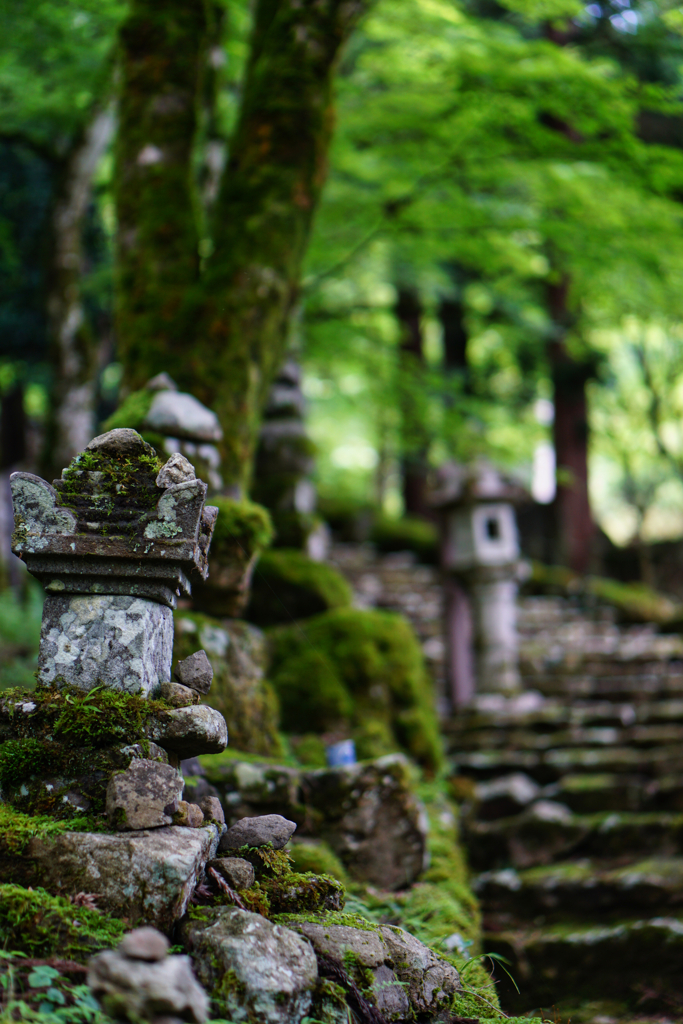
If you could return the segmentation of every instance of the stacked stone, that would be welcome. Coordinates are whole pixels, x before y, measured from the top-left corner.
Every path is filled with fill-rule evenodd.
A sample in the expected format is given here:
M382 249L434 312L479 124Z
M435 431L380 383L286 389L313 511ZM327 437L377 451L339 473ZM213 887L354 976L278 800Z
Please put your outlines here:
M219 803L209 800L202 808L182 802L181 758L222 751L227 746L227 728L222 714L198 702L211 686L212 670L204 651L197 652L177 665L175 682L171 680L173 628L172 611L179 595L191 593L191 578L206 578L209 546L218 510L205 506L207 487L184 456L176 453L162 466L153 448L131 429L117 429L94 439L51 486L33 474L15 473L11 479L15 516L14 551L46 589L36 693L18 697L10 692L0 703L0 799L29 814L46 813L55 819L106 812L111 826L126 833L212 823L212 834L191 845L193 853L181 871L183 899L189 899L199 869L215 849L224 824ZM93 835L75 833L61 838L71 846L63 885L86 867L77 863L79 842L95 866L102 855L102 877L119 855L109 842L93 853ZM50 873L38 841L22 868L29 885ZM165 857L163 842L147 845L147 861Z
M314 447L307 435L304 419L304 398L301 388L301 369L294 360L288 360L282 368L272 387L266 407L256 456L252 498L270 510L276 532L275 546L303 549L312 557L322 561L327 549L327 535L325 526L315 514L316 492L311 478L314 466Z

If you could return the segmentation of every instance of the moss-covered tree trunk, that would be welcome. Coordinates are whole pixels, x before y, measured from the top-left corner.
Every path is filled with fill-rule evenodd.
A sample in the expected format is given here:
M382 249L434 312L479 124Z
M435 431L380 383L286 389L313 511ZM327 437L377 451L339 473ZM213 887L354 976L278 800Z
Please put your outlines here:
M192 161L196 130L203 50L207 27L205 0L132 0L129 15L121 30L121 82L116 157L115 194L117 213L116 323L119 352L126 369L126 384L133 388L143 385L150 376L164 370L177 377L184 373L193 346L199 264L197 220L192 182Z
M57 189L50 227L46 299L52 381L50 415L43 456L43 472L49 476L59 472L92 439L94 426L94 404L97 381L97 346L84 315L81 292L81 277L83 270L83 221L91 199L93 175L113 135L114 117L112 108L98 111L60 163Z

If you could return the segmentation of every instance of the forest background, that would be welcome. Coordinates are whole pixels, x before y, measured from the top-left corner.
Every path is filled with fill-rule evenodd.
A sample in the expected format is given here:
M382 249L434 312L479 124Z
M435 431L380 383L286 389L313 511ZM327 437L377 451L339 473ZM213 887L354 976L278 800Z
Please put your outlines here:
M83 447L123 397L163 370L219 413L224 430L223 475L232 492L248 492L261 411L276 371L289 351L301 360L321 498L376 505L389 515L422 514L430 476L444 461L489 458L513 472L546 503L555 495L552 559L582 571L591 567L595 521L619 544L683 536L683 110L681 88L683 10L662 2L547 0L255 0L148 0L0 1L4 34L0 57L0 450L3 469L27 463L49 477Z

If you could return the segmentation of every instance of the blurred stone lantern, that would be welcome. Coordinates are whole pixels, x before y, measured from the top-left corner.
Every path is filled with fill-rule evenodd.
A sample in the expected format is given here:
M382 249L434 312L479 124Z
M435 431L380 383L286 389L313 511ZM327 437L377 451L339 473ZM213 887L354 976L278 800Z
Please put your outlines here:
M447 704L465 704L477 692L515 693L520 687L516 609L519 545L514 503L524 496L523 489L504 480L491 465L480 463L474 467L444 466L440 473L440 487L433 500L440 513L441 531L441 565L444 572L447 663L447 675L450 687Z

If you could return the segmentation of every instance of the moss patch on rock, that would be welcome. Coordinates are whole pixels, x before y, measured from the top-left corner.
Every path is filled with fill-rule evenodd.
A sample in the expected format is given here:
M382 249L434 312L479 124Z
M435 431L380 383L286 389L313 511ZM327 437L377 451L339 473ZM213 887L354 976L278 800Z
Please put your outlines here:
M442 763L442 747L434 708L433 693L420 646L411 627L402 616L393 613L343 608L317 616L302 624L272 630L269 635L272 655L270 676L281 703L283 729L295 733L349 730L356 740L358 756L363 759L403 749L431 772Z
M438 560L438 530L434 523L416 517L405 517L397 520L380 515L373 526L370 537L378 551L385 553L404 551L412 551L422 563L436 564Z
M69 832L87 832L110 831L106 821L88 816L83 816L66 820L59 820L47 815L29 815L5 803L0 802L0 857L22 854L33 837L50 838Z
M94 509L103 520L110 520L118 533L126 530L123 521L128 518L132 508L141 513L155 508L162 492L156 485L156 478L162 465L155 449L140 438L138 451L131 455L120 452L114 453L98 449L92 450L86 449L75 457L64 471L62 479L55 484L60 504L73 509L78 515L81 511L86 518L92 518ZM130 529L135 529L136 521L133 517L130 521ZM96 490L93 494L93 481L97 479Z
M290 854L293 870L297 872L313 872L330 876L336 879L344 885L348 885L348 875L339 859L326 843L320 842L299 842L292 845Z
M56 957L83 961L101 949L113 947L120 941L125 930L123 922L103 915L96 911L75 905L66 898L51 895L41 888L25 889L15 884L0 884L0 934L7 949L25 953L33 957Z
M236 548L243 552L247 560L270 544L273 538L273 528L268 510L259 504L246 500L238 500L227 497L219 496L212 499L211 504L219 509L211 546L211 557L220 560L221 556L231 555Z
M352 600L352 591L347 581L337 570L323 563L315 561L300 551L287 548L280 548L264 553L259 560L252 583L251 599L245 616L259 626L270 626L310 617L331 609L349 607Z
M145 387L128 395L122 403L103 425L103 430L108 431L120 428L129 428L139 430L145 422L155 396L155 392Z

